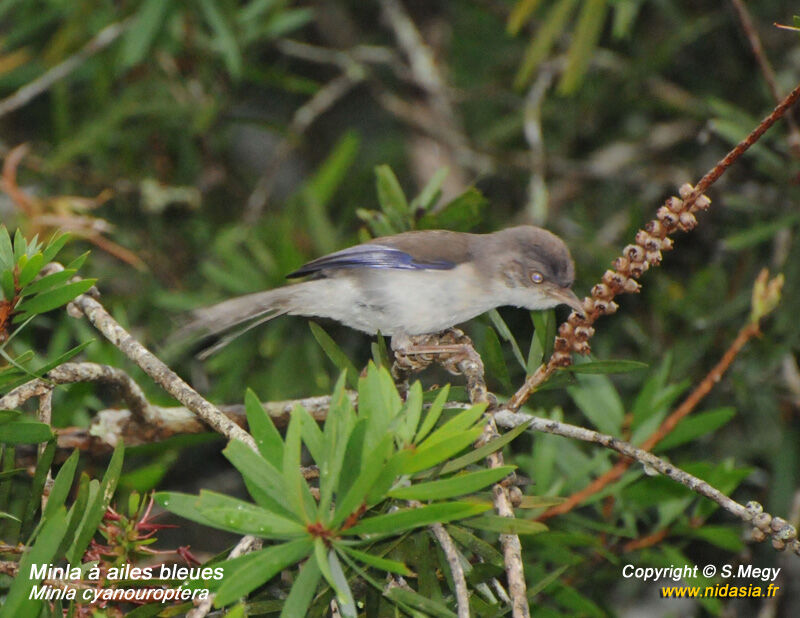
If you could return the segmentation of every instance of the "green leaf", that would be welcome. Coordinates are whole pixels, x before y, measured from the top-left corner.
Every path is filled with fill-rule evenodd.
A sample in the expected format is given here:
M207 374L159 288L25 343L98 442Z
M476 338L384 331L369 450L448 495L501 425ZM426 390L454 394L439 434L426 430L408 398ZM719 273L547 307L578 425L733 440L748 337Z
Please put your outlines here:
M713 410L694 414L681 420L677 426L655 446L655 451L664 451L686 443L713 431L726 424L736 415L736 409L732 407L724 407Z
M246 445L238 440L234 440L223 450L223 454L241 474L249 492L259 506L278 515L289 518L294 518L293 513L285 507L286 489L283 477L280 472Z
M17 419L17 420L0 425L0 443L11 444L31 444L44 442L50 440L53 435L52 431L49 425L24 417Z
M29 596L33 587L39 583L28 576L32 565L48 564L53 562L62 539L65 533L66 511L64 507L59 507L45 522L34 544L21 558L19 564L19 570L20 576L13 579L2 608L3 615L8 617L19 616L38 616L41 608L42 602L38 600L30 600Z
M44 262L46 264L52 262L57 255L65 245L67 241L71 238L71 234L58 231L56 231L51 238L43 252Z
M442 412L450 391L450 383L443 386L428 410L426 415L415 437L414 442L418 444L422 442L436 424Z
M307 524L315 520L317 511L316 503L301 472L301 420L299 415L295 414L297 406L291 415L286 434L282 471L287 492L286 496L287 504L300 520Z
M510 12L507 22L506 29L509 35L516 36L520 30L528 21L536 9L539 5L541 0L519 0Z
M528 423L522 423L515 428L460 457L447 462L439 472L442 476L448 474L465 467L471 464L484 459L490 454L499 450L504 446L509 443L528 428Z
M527 535L534 535L548 530L547 526L540 522L522 519L492 515L482 515L482 516L462 521L462 525L476 529L504 534Z
M559 84L559 92L566 95L574 93L581 83L589 65L604 25L608 7L608 0L587 0L583 3L573 35L573 39L568 53L567 62Z
M15 296L15 288L12 270L4 270L0 275L0 284L5 300L12 301Z
M426 212L432 208L440 198L442 192L441 190L443 183L449 172L449 168L443 166L435 172L420 193L411 202L410 207L413 214L417 215L417 211Z
M9 233L5 225L3 223L0 227L0 270L10 270L14 268L15 263L13 250Z
M323 207L327 206L337 189L345 179L357 155L360 142L358 134L354 131L348 130L342 136L305 186L306 190L315 202Z
M489 204L487 198L477 189L472 187L434 213L428 213L419 220L418 225L419 229L445 229L457 231L469 231L483 220L485 211Z
M29 284L38 274L44 264L44 258L41 253L37 253L30 258L20 272L18 284L22 288Z
M85 279L83 280L71 282L59 288L50 290L23 301L17 306L17 310L23 312L22 316L18 316L18 321L26 319L30 315L43 313L54 309L66 304L87 291L94 285L97 279Z
M208 23L214 32L216 41L222 53L229 74L235 80L241 79L243 60L237 39L231 25L214 0L199 0L199 4Z
M394 602L403 604L424 612L423 615L434 616L438 618L457 618L455 614L445 605L424 596L410 589L397 586L390 589L384 593L384 596Z
M306 409L301 406L298 406L293 410L292 415L298 415L300 421L302 442L306 445L311 456L314 461L319 464L323 461L326 447L322 432L316 420L310 415Z
M365 502L368 493L380 476L384 468L387 458L391 452L393 438L392 434L386 434L376 446L363 460L359 459L350 462L359 472L354 482L345 495L338 501L330 527L337 528Z
M87 505L74 536L74 540L66 554L67 560L71 563L79 563L81 558L102 520L114 494L122 469L124 453L124 444L120 441L114 451L102 480L98 485L95 479L90 484L90 496Z
M49 471L55 454L56 446L55 439L51 439L45 447L38 459L36 467L31 484L27 502L22 521L21 532L21 536L27 537L32 527L34 516L41 506L41 500Z
M414 574L404 563L384 558L365 552L361 551L340 543L336 545L339 550L343 551L356 560L377 569L405 576L411 576Z
M63 284L73 277L76 272L74 269L65 269L65 270L52 273L41 278L27 286L20 293L21 296L29 296L37 293L46 291Z
M391 223L397 231L404 231L408 229L408 223L409 207L404 193L396 177L391 169L388 165L379 165L375 169L378 199L382 209Z
M232 603L245 596L268 581L283 569L298 562L310 554L313 544L310 538L304 538L274 546L224 562L220 565L226 570L222 585L217 592L214 602L215 607L220 608Z
M514 356L524 371L526 368L526 363L522 356L521 351L517 342L511 331L496 309L491 309L488 314L499 335L506 341L510 343Z
M483 425L467 430L461 431L457 434L430 444L426 441L416 452L404 451L403 454L407 453L401 469L404 474L413 474L440 464L476 441L483 432Z
M417 381L411 385L407 394L406 401L399 415L401 423L397 430L397 434L403 447L411 444L421 416L423 401L423 394L421 382Z
M166 21L168 11L176 4L167 0L144 0L136 13L134 22L126 34L122 44L121 57L122 66L129 68L141 62L149 52L153 42Z
M629 360L603 360L601 361L592 361L584 363L574 364L562 369L573 373L590 374L604 374L625 373L649 368L647 364L642 362Z
M758 223L749 227L743 231L730 235L723 239L722 244L723 248L730 251L738 251L752 247L773 238L778 231L790 228L800 221L800 214L793 213L773 221Z
M487 326L485 338L483 344L482 357L486 367L488 375L493 377L499 381L504 389L511 391L512 387L509 372L503 355L503 351L498 336L493 328Z
M232 497L207 490L201 490L200 495L195 499L194 507L203 519L200 523L206 522L217 528L240 534L252 534L261 538L276 539L289 539L307 534L305 527L296 520L278 515L260 507ZM186 518L186 513L180 513Z
M603 375L576 375L578 385L567 387L567 391L576 404L597 429L605 433L613 435L619 435L624 415L624 408L619 395L609 378Z
M347 383L352 388L357 388L358 384L359 374L354 365L341 349L329 335L320 326L313 322L308 323L314 337L329 359L339 370L347 372Z
M26 256L27 250L27 244L20 228L16 228L13 240L13 247L14 263L18 263Z
M253 437L263 458L277 469L281 470L283 459L283 452L284 444L280 434L274 424L271 418L264 409L253 389L248 388L245 395L245 408L249 431Z
M442 523L466 518L486 511L491 508L491 504L486 504L459 502L448 502L401 510L364 519L354 526L346 531L345 534L352 535L381 534L396 534L400 532L429 525L433 523Z
M697 528L690 528L685 532L688 536L701 539L726 551L733 552L740 552L744 547L744 543L738 530L729 526L713 525L705 524Z
M67 270L79 270L86 260L90 254L90 251L87 251L82 254L67 264L65 268Z
M524 55L523 62L514 79L514 87L518 90L525 88L541 63L546 59L557 39L563 34L566 25L577 3L577 0L559 0L551 5L542 23L535 33Z
M500 467L465 473L445 479L415 484L410 486L397 488L389 491L388 496L399 499L424 501L431 500L439 500L474 493L500 480L515 470L517 466L502 466Z
M481 418L486 409L486 403L480 403L460 412L436 430L423 442L419 446L419 450L429 447L459 434L463 431L473 427Z
M336 593L340 614L346 618L357 618L357 611L353 594L348 583L347 578L335 551L331 548L328 552L328 562L333 586Z
M306 616L308 608L314 597L322 575L318 566L316 560L307 560L301 568L299 573L293 584L290 592L283 606L281 613L281 618L295 618L299 616Z

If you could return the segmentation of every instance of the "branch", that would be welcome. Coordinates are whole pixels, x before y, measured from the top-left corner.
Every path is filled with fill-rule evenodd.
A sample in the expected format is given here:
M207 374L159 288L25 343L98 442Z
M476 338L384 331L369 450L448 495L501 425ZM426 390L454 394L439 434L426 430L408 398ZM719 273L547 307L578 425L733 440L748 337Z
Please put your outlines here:
M237 545L233 548L227 558L232 559L251 552L261 549L262 544L259 539L250 535L241 538ZM206 598L197 603L196 607L186 614L186 618L204 618L212 609L215 596L214 592Z
M96 35L80 50L43 74L8 97L0 101L0 117L5 115L23 106L36 97L46 91L59 81L66 77L92 56L110 45L130 26L130 19L125 21L112 23L104 28Z
M470 618L469 601L469 595L463 569L457 549L452 539L441 523L437 523L430 526L432 532L436 538L445 555L449 565L454 585L457 604L458 618Z
M391 371L395 379L406 380L411 371L419 371L432 363L434 359L451 373L465 375L467 382L467 389L471 404L486 403L491 408L496 407L496 400L486 387L483 363L471 340L458 329L450 329L444 333L411 337L411 345L405 349L395 349L395 361ZM500 541L503 552L505 569L508 582L508 590L511 600L513 618L529 618L530 614L523 567L521 543L516 534L500 534ZM492 487L493 503L496 511L500 516L514 518L514 510L508 488L500 483ZM489 413L483 434L478 440L479 444L486 443L498 435L494 417ZM498 450L487 457L487 463L491 469L504 465L502 452Z
M702 194L748 149L800 98L799 84L759 125L708 172L700 180L694 188L687 184L680 188L681 198L671 196L658 211L656 218L651 220L636 234L635 243L625 247L623 254L613 262L614 270L607 270L599 283L592 288L591 296L584 299L585 317L573 312L565 323L560 326L553 354L547 363L540 366L513 395L502 408L515 413L527 400L558 368L571 365L571 352L585 354L590 351L588 341L594 334L593 324L602 315L615 313L619 306L612 300L619 294L637 292L640 287L638 280L650 267L660 264L663 251L671 250L673 243L670 235L679 230L688 232L698 224L694 213L710 207L710 201Z
M781 101L782 95L779 88L774 70L765 52L759 35L748 9L743 0L730 0L738 17L771 95L776 103ZM790 146L795 156L800 155L800 130L791 112L786 118L790 133Z
M758 325L749 321L739 332L736 338L720 360L689 395L642 444L641 449L649 451L673 430L680 420L692 412L718 382L731 365L738 354L750 339L759 333ZM546 519L569 512L588 498L600 491L609 484L620 478L625 471L630 467L632 460L622 460L605 473L594 480L585 488L572 494L562 503L549 509L539 517L540 521Z
M796 529L783 519L764 513L760 504L750 501L746 506L738 503L704 481L657 457L651 453L612 436L577 426L523 413L514 413L502 409L494 416L499 424L506 427L514 427L527 422L531 430L566 437L600 445L616 451L645 465L681 484L698 494L710 499L738 518L753 525L760 534L755 535L756 540L763 540L768 536L772 537L774 546L779 549L789 548L800 556L800 543L797 539Z
M20 407L24 402L33 397L40 397L51 391L56 385L83 382L98 382L112 384L118 389L123 400L127 403L134 418L143 423L151 422L153 418L153 412L149 403L138 385L122 370L109 366L86 362L80 363L65 363L48 372L44 377L32 380L12 390L0 399L0 409L15 409Z
M252 436L228 418L215 406L206 400L159 359L134 338L113 319L99 302L86 294L81 294L68 305L77 309L115 346L134 362L158 384L215 430L229 439L242 441L253 449L258 450Z

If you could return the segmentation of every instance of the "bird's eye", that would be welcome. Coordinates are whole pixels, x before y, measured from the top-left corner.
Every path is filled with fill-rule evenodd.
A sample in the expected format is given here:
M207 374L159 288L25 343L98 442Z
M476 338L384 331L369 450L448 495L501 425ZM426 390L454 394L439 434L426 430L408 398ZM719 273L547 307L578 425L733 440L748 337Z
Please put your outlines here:
M538 284L542 283L544 281L544 277L543 276L540 272L536 271L532 271L530 274L530 278L533 283Z

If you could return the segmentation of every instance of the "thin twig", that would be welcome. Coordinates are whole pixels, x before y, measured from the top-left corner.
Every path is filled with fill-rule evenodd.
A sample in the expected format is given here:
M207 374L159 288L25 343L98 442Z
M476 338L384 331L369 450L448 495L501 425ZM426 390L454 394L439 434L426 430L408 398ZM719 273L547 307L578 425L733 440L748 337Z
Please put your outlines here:
M0 101L0 117L5 115L25 105L34 98L46 91L59 81L66 77L92 56L110 45L130 26L130 19L110 24L97 33L83 48L57 65L48 70L42 75L19 89L8 97Z
M215 406L206 400L159 359L128 333L119 323L115 321L100 303L86 294L82 294L72 301L71 305L80 310L87 318L108 340L133 361L158 384L215 430L230 439L240 440L256 451L257 447L252 436L228 418Z
M228 556L229 559L236 558L247 553L261 549L262 544L259 539L250 535L248 535L241 538L237 545L233 548ZM186 618L205 618L212 609L215 596L214 592L200 602L195 607L186 614Z
M436 538L446 557L452 576L457 604L457 612L458 618L469 618L470 614L469 607L469 595L462 565L457 549L452 539L441 523L437 523L430 526L432 532Z
M0 409L15 409L20 407L24 402L33 397L40 397L49 392L57 385L84 382L100 382L114 385L119 391L122 398L127 403L134 418L143 423L147 423L152 420L150 405L138 385L122 370L109 366L86 362L79 363L65 363L48 372L44 377L32 380L12 390L0 399Z
M775 102L780 102L783 96L778 85L775 73L763 47L758 31L753 22L751 14L743 0L730 0L733 6L748 40L765 81ZM795 156L800 156L800 129L791 112L785 115L790 134L789 144Z
M747 342L759 333L758 326L749 321L739 332L732 344L717 363L698 385L686 398L641 445L642 450L649 451L673 430L680 420L692 412L719 381ZM586 487L572 494L562 503L549 509L537 519L543 520L569 512L590 497L621 477L624 472L630 467L632 460L622 460L602 475L594 480Z
M52 391L48 390L39 397L39 408L37 417L39 421L50 426L52 421ZM41 507L43 513L54 482L52 475L52 469L48 467L41 497ZM48 444L42 442L38 449L38 457L40 461Z
M529 618L530 610L527 598L527 587L524 574L521 543L518 534L500 534L499 538L503 552L505 569L508 582L508 592L511 599L512 614L513 618ZM474 353L458 363L458 367L467 379L467 387L471 403L485 403L492 405L496 403L490 395L485 385L483 365L470 340L469 345ZM497 514L503 517L514 518L515 514L508 487L497 482L492 489L493 503ZM478 440L484 444L499 435L494 415L489 413L482 437ZM502 450L496 450L487 457L487 462L490 468L497 468L504 465Z
M784 520L772 517L765 513L757 503L751 502L746 506L740 504L709 484L645 450L612 436L577 426L524 413L513 413L502 409L495 414L495 418L499 425L507 427L514 427L527 423L532 431L557 435L600 445L618 452L641 463L688 488L692 491L711 500L736 517L757 527L763 532L772 536L774 540L779 540L792 544L792 549L800 555L800 542L796 541L797 535L796 530ZM766 527L762 526L758 517L764 515L769 517ZM774 520L774 528L769 527Z

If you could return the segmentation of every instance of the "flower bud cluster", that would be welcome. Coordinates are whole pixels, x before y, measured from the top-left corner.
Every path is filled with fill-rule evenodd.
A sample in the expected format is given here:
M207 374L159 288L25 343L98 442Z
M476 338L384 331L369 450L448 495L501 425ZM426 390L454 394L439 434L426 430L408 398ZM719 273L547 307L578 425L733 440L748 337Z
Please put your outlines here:
M680 197L671 197L657 210L657 216L636 233L634 243L625 247L621 256L614 260L613 267L605 272L601 282L593 287L590 296L583 300L584 315L573 312L560 327L550 362L554 366L567 366L571 364L571 353L588 354L590 350L588 341L594 333L592 325L599 316L616 313L618 306L613 300L618 294L639 292L640 286L637 280L652 266L660 265L662 252L673 249L673 243L669 235L678 230L689 231L698 224L693 213L697 210L706 210L710 205L710 200L704 194L688 205L683 201L692 194L694 189L690 184L684 184L679 191Z
M761 504L751 500L746 506L747 513L746 518L753 526L750 537L754 540L760 542L771 536L773 548L782 551L788 548L800 556L800 541L798 541L796 528L780 517L774 517L764 511Z

